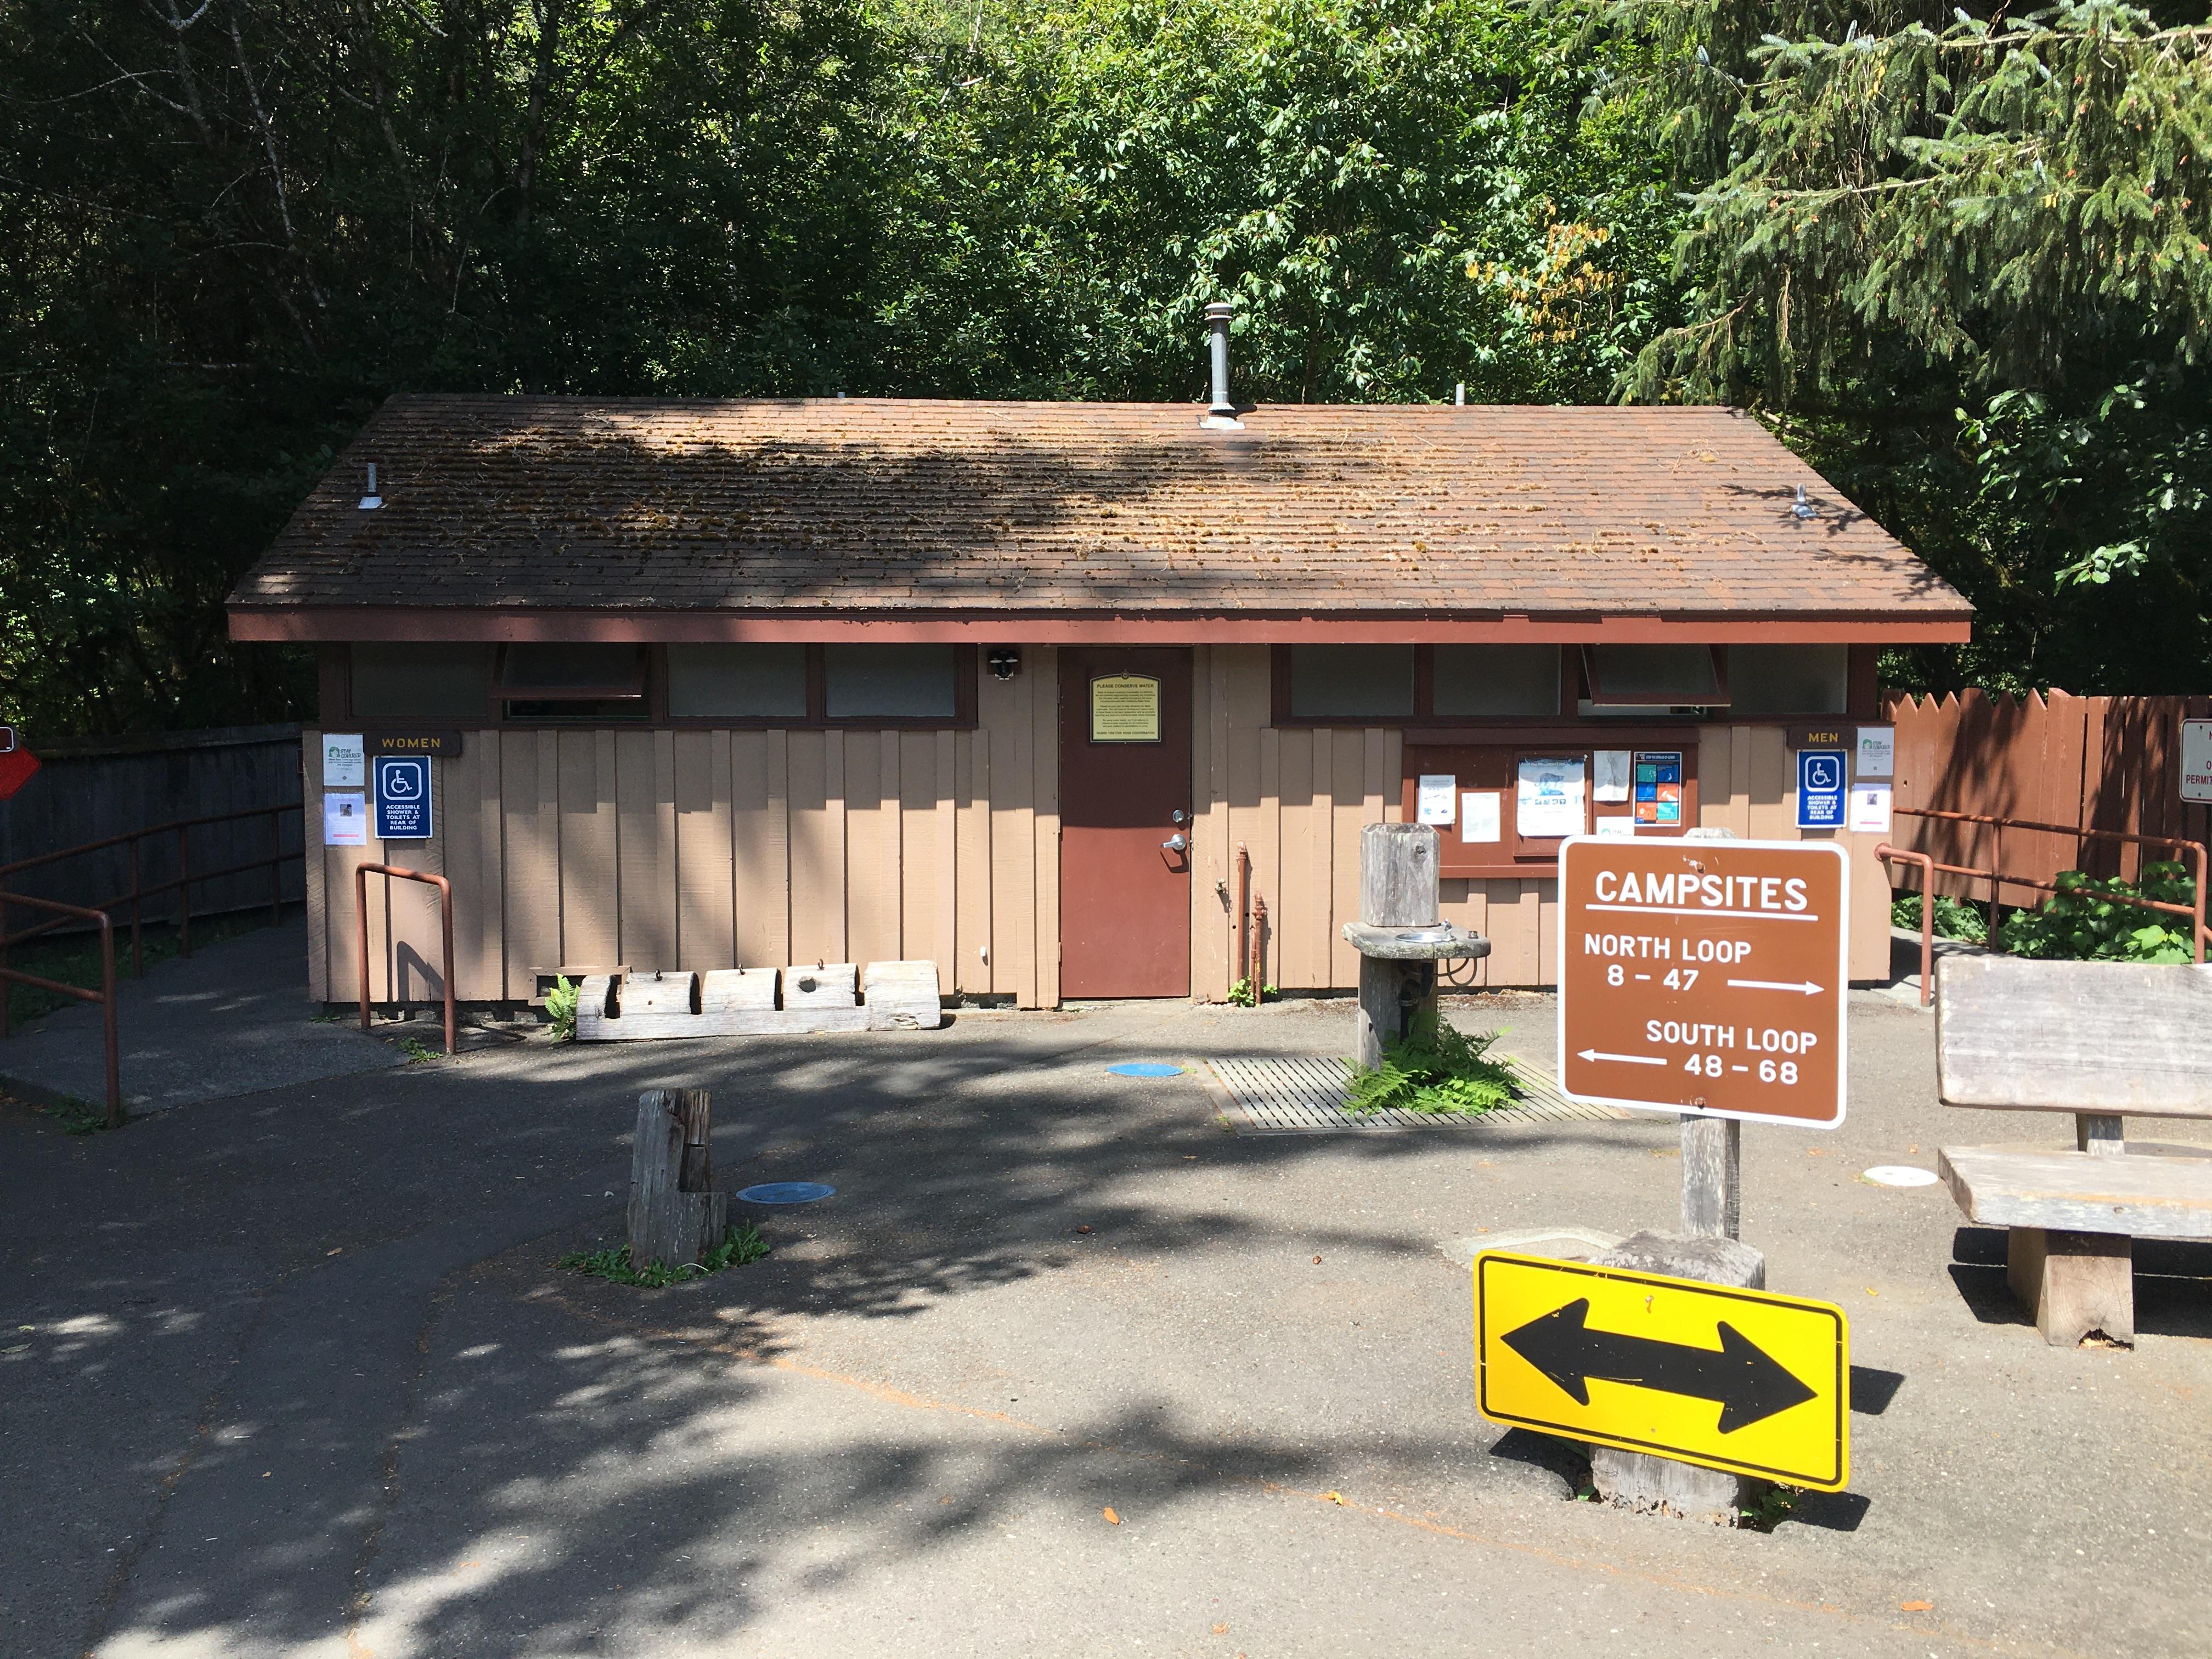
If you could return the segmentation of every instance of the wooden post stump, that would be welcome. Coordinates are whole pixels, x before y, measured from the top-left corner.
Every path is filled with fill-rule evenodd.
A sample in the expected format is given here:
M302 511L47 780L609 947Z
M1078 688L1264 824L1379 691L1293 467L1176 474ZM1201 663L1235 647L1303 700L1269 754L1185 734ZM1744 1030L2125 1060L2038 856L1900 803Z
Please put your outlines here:
M1765 1484L1731 1474L1647 1454L1594 1445L1591 1449L1592 1484L1602 1501L1638 1513L1656 1513L1730 1527L1739 1524L1742 1510L1756 1501ZM1737 1241L1723 1237L1670 1237L1639 1232L1593 1259L1593 1265L1663 1274L1745 1288L1765 1288L1763 1254Z
M673 1268L698 1263L706 1251L720 1244L727 1231L728 1194L713 1189L710 1160L711 1107L708 1091L650 1090L640 1095L634 1142L633 1173L628 1213L629 1257L635 1268L656 1261Z
M1440 921L1439 843L1434 827L1420 824L1367 824L1361 831L1360 922L1382 927L1430 927ZM1414 1015L1437 1008L1437 969L1433 962L1386 959L1362 955L1356 1053L1359 1065L1371 1068L1380 1064L1384 1041L1401 1038Z

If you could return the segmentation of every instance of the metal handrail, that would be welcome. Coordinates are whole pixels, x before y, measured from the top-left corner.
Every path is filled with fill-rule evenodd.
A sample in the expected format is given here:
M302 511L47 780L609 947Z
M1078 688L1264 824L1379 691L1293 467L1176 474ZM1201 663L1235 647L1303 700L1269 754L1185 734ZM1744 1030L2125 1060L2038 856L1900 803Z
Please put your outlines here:
M356 867L360 1015L362 1031L371 1030L371 1007L369 992L366 878L371 873L433 885L439 890L443 951L442 976L445 1044L448 1057L456 1053L456 1033L452 897L451 883L443 876L378 863L365 863Z
M102 911L0 890L0 1035L5 1035L6 984L21 982L79 1000L95 1002L103 1006L105 1066L108 1109L107 1127L119 1127L124 1118L120 1088L112 920ZM7 967L5 958L5 910L8 904L20 904L94 921L100 936L102 988L97 993Z
M283 850L280 816L289 811L304 811L304 803L294 802L174 820L0 865L0 882L18 872L121 846L128 848L131 883L128 890L88 907L104 913L130 904L132 977L143 977L141 927L144 900L175 889L180 955L191 955L190 890L193 884L264 868L270 873L271 922L282 916L282 866L291 860L305 860L304 843L297 852ZM259 817L269 819L270 855L215 870L191 871L189 858L189 832L193 829ZM149 837L176 836L178 876L147 885L140 876L139 843ZM65 925L70 917L64 915L10 937L0 922L0 962L9 945L35 938ZM9 1034L8 1015L0 1005L0 1038Z
M1942 810L1895 807L1896 815L1993 826L1996 830L1993 864L2002 865L2002 833L2006 828L2075 836L2077 842L2092 839L2175 848L2194 856L2193 900L2191 906L2103 891L2096 896L2116 903L2191 918L2194 961L2200 965L2205 961L2207 849L2203 843L2179 837L2157 836ZM2031 878L2002 874L2001 870L1948 864L1929 859L1930 879L1934 872L1989 880L1990 932L1995 939L2000 890L2003 885L2023 886L2053 894L2062 890L2056 884ZM1932 927L1932 890L1923 896L1923 935ZM1913 854L1915 860L1929 855Z
M1886 863L1895 861L1918 864L1923 869L1920 988L1919 1005L1923 1007L1930 1005L1933 951L1933 890L1934 861L1929 854L1895 848L1885 842L1874 849L1875 858Z

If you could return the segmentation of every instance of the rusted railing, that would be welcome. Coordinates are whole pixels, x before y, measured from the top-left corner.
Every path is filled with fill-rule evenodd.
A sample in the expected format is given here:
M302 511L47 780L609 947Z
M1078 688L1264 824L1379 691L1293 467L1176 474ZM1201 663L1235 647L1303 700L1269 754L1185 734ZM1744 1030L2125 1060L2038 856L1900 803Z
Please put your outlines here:
M1990 869L1945 863L1924 854L1898 854L1917 862L1925 859L1930 889L1935 872L1989 881L1989 932L1994 943L1997 929L2000 890L2004 886L2022 886L2052 894L2061 890L2055 883L2002 872L2002 837L2005 829L2073 836L2078 842L2094 840L2175 848L2193 862L2193 900L2190 905L2101 891L2095 896L2115 903L2190 918L2194 961L2203 963L2206 938L2206 846L2179 837L2157 836L1942 810L1898 807L1895 814L1936 821L1971 823L1992 828L1994 845ZM1931 938L1934 893L1925 892L1923 905L1923 939Z
M141 926L145 899L173 890L178 893L176 916L181 955L191 956L191 889L195 884L265 868L269 876L271 921L281 917L283 864L304 858L304 849L287 852L282 848L281 815L304 810L297 802L167 822L0 866L0 883L21 872L120 847L126 847L131 884L124 892L86 908L105 913L129 905L132 976L143 976ZM190 832L197 828L257 817L267 818L270 851L267 856L212 870L193 871L190 865ZM141 878L140 844L150 838L175 837L177 875L148 885ZM7 947L68 925L75 911L10 938L0 923L0 962ZM4 1001L0 1000L0 1037L9 1034Z
M1895 848L1885 842L1875 848L1875 857L1886 863L1899 862L1917 864L1923 871L1920 987L1919 1002L1923 1007L1929 1006L1932 999L1934 862L1929 854Z
M442 981L445 1046L449 1057L456 1052L456 1033L452 891L449 881L442 876L377 863L366 863L356 866L356 908L358 945L360 1019L364 1033L371 1028L366 881L370 873L432 885L439 890L442 940Z
M102 1006L108 1127L119 1127L125 1118L120 1088L112 920L101 910L0 891L0 1022L4 1022L4 1012L9 998L8 985L19 982L75 1000L98 1003ZM57 913L58 922L73 918L94 922L100 936L101 989L97 993L8 967L6 957L6 908L12 903ZM0 1023L0 1035L6 1035L5 1023Z

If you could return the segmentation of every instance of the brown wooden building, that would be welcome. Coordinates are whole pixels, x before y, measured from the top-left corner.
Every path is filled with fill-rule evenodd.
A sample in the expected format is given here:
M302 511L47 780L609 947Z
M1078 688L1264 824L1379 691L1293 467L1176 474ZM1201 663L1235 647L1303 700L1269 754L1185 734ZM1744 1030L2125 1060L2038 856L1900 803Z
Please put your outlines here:
M1474 982L1535 986L1553 978L1555 842L1516 807L1522 766L1627 754L1674 786L1634 833L1796 837L1790 726L1879 720L1875 661L1881 647L1967 637L1966 602L1747 416L1715 408L1263 407L1230 422L1195 407L846 400L707 402L402 396L383 406L230 599L233 637L319 644L321 715L306 739L313 996L355 995L353 867L374 858L447 875L456 892L457 994L472 1003L530 1000L552 971L934 957L946 991L1044 1006L1090 996L1224 996L1236 972L1240 845L1267 915L1263 977L1287 990L1349 987L1358 826L1413 815L1418 778L1452 778L1456 822L1443 830L1446 913L1495 941ZM459 754L434 761L432 838L319 846L325 733L460 733ZM428 889L371 885L372 994L384 1000L435 995L440 952ZM1863 836L1854 850L1853 976L1886 975L1887 885ZM1583 788L1585 827L1638 808Z

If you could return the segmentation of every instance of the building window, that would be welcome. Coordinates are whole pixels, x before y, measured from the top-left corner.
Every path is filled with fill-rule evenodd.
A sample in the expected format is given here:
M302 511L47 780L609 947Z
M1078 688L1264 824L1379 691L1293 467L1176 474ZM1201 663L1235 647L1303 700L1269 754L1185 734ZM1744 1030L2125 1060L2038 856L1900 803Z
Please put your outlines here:
M1432 648L1431 713L1437 717L1556 716L1560 710L1561 648L1546 645L1440 645Z
M879 720L951 721L958 709L956 647L951 645L832 644L823 647L827 719L831 721Z
M489 716L493 649L488 646L443 643L356 642L350 647L351 714L360 719L451 719L482 722Z
M1650 716L1656 709L1686 711L1729 706L1731 699L1717 650L1705 645L1622 644L1587 646L1582 651L1585 696L1577 704L1580 714Z
M802 644L773 643L672 644L666 647L668 714L673 719L778 720L804 723L809 713L808 647Z
M641 645L562 642L538 642L507 646L501 659L500 691L507 720L596 722L645 720L651 714L646 697L646 647Z
M1840 714L1849 712L1850 647L1844 645L1794 644L1790 645L1737 645L1728 648L1727 662L1731 715L1741 716Z
M1292 720L1355 719L1395 720L1412 718L1416 711L1415 650L1411 646L1318 645L1288 647L1288 712Z

